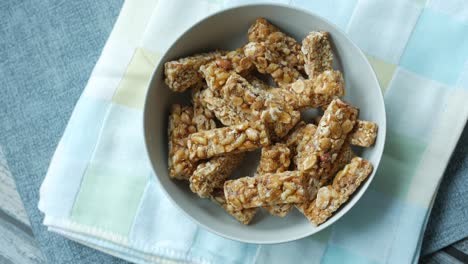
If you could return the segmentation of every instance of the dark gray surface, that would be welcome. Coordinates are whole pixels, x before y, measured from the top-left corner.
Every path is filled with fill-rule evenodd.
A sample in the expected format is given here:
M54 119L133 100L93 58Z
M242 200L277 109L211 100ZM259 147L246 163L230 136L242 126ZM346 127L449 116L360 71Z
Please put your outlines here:
M43 217L37 209L38 191L53 153L73 108L88 78L114 23L122 4L123 0L109 0L55 1L47 0L35 1L31 0L19 1L5 0L0 2L0 78L1 82L0 97L0 143L4 148L9 165L30 218L33 231L39 244L50 263L125 263L125 262L70 241L47 231L41 224ZM459 239L458 237L467 235L466 225L460 226L467 221L466 208L468 183L466 165L468 161L467 155L468 131L466 127L462 138L446 173L426 234L423 252L429 252Z
M468 124L464 130L450 161L443 178L428 224L423 242L422 254L427 254L432 253L468 236Z

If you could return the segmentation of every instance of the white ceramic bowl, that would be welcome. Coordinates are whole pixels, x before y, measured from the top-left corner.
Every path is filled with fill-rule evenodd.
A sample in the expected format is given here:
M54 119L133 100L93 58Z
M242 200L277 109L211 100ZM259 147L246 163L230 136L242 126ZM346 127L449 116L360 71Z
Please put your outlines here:
M197 23L178 38L162 58L154 73L146 98L144 113L144 129L147 151L158 180L169 198L194 221L209 231L234 240L253 243L277 243L295 240L311 235L331 225L348 212L361 197L373 179L383 152L386 127L384 103L377 79L365 56L360 50L343 32L327 21L307 11L281 5L263 4L255 4L221 11L212 15ZM284 218L272 217L265 212L258 213L252 223L246 226L239 223L221 208L207 199L201 199L191 192L187 183L169 179L167 167L168 153L167 129L169 110L172 103L177 102L189 103L188 94L180 94L170 91L164 82L164 62L182 57L216 49L228 50L237 48L247 42L247 30L257 17L264 17L300 42L308 32L316 30L328 31L331 35L336 63L335 68L343 72L346 85L346 95L344 99L360 109L360 119L376 122L379 126L378 137L375 146L361 150L359 154L374 164L374 172L348 202L325 223L315 228L297 209ZM258 162L258 152L249 155L240 169L233 176L252 175Z

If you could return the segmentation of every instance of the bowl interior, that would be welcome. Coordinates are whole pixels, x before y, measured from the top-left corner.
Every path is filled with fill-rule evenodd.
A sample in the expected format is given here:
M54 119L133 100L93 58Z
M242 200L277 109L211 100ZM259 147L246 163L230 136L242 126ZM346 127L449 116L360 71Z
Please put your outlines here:
M333 217L319 227L314 227L296 209L284 218L271 216L264 212L258 214L250 225L246 226L239 223L218 206L207 199L201 199L191 192L186 182L171 180L168 175L167 166L167 125L170 106L176 102L189 104L189 93L181 94L171 92L164 82L164 62L197 53L218 49L231 50L241 46L247 42L247 30L257 17L264 17L298 41L302 41L308 32L316 30L328 31L331 35L336 63L335 68L343 72L346 85L346 95L344 99L360 109L360 119L376 122L379 126L379 133L375 146L359 151L360 156L371 161L377 169L383 150L386 126L384 104L379 85L373 71L362 52L339 30L323 19L305 11L289 7L276 5L250 5L222 11L199 22L183 34L171 47L163 57L154 74L146 98L144 114L144 126L146 145L151 162L162 188L173 202L198 224L215 233L239 241L255 243L276 243L294 240L317 232L330 225L347 212L366 190L375 174L375 170L365 183ZM258 161L259 151L250 153L241 167L234 175L253 175Z

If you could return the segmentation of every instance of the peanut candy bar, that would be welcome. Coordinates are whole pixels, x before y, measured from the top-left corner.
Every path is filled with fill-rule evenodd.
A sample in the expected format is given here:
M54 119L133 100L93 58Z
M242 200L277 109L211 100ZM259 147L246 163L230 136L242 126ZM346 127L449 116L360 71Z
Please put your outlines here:
M216 188L222 187L225 180L231 175L235 168L239 166L245 155L242 152L237 154L228 154L211 158L209 161L199 164L195 170L190 178L190 189L201 197L204 198L208 197L213 191Z
M189 158L189 152L186 145L187 137L192 133L196 132L196 127L192 124L193 108L176 104L172 106L168 129L169 141L169 157L168 164L170 177L178 179L189 179L195 168L194 163Z
M239 75L234 72L228 79L225 84L221 89L221 93L227 104L231 105L234 109L234 114L238 116L241 120L248 121L252 121L257 120L261 112L264 108L264 90L258 89L251 85L246 79Z
M258 174L275 173L280 173L285 171L289 168L290 164L291 152L289 148L286 144L280 143L271 146L263 147L261 153L260 162L257 171ZM287 215L291 211L293 207L291 204L280 204L276 205L264 206L265 209L271 214L276 216L283 217Z
M231 63L230 67L224 67L233 70L237 73L242 74L247 74L253 67L253 63L251 59L244 54L243 47L242 47L227 53L225 57Z
M313 138L317 130L317 126L310 124L306 124L294 133L289 137L287 142L294 140L295 142L295 150L296 154L293 159L294 165L299 169L303 169L300 165L306 157L314 153L307 153L311 151L314 147L313 142Z
M227 202L232 205L235 209L251 208L269 205L291 203L301 203L307 200L305 189L306 189L306 181L303 173L299 171L288 171L280 173L272 173L261 175L254 177L245 177L234 180L225 181L224 188Z
M336 159L332 164L330 169L326 170L321 176L319 180L319 186L323 186L327 185L331 181L338 171L340 171L346 165L351 162L352 159L356 156L354 152L352 150L350 145L346 142L345 142Z
M271 74L276 83L280 86L290 83L302 77L302 73L304 62L304 58L301 50L301 46L292 38L282 32L263 18L259 18L255 22L249 29L248 33L249 43L244 48L244 54L252 59L258 71L262 73Z
M228 79L222 90L223 97L225 98L227 104L232 106L234 109L233 113L243 120L254 121L260 118L267 126L272 136L279 138L284 137L289 131L300 119L300 113L282 102L276 104L270 103L266 105L265 100L267 92L263 89L257 88L250 84L246 79L239 75L234 73Z
M201 87L193 88L192 93L192 101L194 109L194 114L192 119L192 123L196 126L198 132L199 131L208 130L216 128L215 117L214 113L205 106L206 105L203 101L203 97L202 92L204 88L204 84L199 86Z
M270 141L264 124L260 122L252 123L245 122L241 124L228 127L218 128L191 134L188 138L187 143L189 151L189 156L192 161L210 158L214 156L218 156L229 153L236 153L254 150L262 146L270 145Z
M305 138L302 144L298 145L297 154L295 161L298 169L305 172L308 177L309 186L308 191L309 197L313 197L320 186L321 177L326 177L332 169L332 165L336 160L339 153L349 133L353 129L357 114L357 109L349 105L338 99L334 99L330 104L324 114L312 138Z
M349 198L357 189L361 184L371 173L373 168L370 162L358 157L354 157L351 162L347 165L336 175L332 185L325 186L319 189L316 199L305 206L301 207L300 210L307 218L310 221L315 225L319 225L326 221L342 205L346 202Z
M295 169L302 170L301 166L302 158L314 155L312 151L313 147L313 138L316 133L317 126L310 124L305 124L300 130L295 133L298 138L296 143L295 152L296 154L293 159L294 167ZM310 198L315 197L316 193L318 189L319 181L319 177L315 170L304 170L304 174L306 175L308 183L308 195ZM290 136L289 140L293 139Z
M266 40L267 38L271 33L279 31L279 29L274 26L270 23L264 18L257 18L255 22L248 30L248 40L251 42L262 42Z
M271 106L264 110L261 115L261 120L266 124L267 128L271 135L271 140L277 141L287 135L291 129L295 126L300 119L300 112L292 109L292 108L286 105L280 105L276 106Z
M368 147L372 146L375 142L377 136L377 132L378 128L377 124L372 122L368 121L357 120L356 124L352 133L351 132L350 140L351 144L358 146L364 147Z
M215 187L222 187L223 183L240 163L245 155L241 153L239 154L228 154L211 158L210 160L200 163L195 170L190 178L190 187L193 192L198 194L201 197L208 197ZM193 88L192 99L194 107L194 116L192 119L192 123L197 127L197 131L203 131L217 128L214 119L214 113L204 106L201 89L205 88L205 86L201 86L203 87Z
M357 119L353 129L349 136L351 145L363 147L368 147L372 146L375 142L377 135L378 126L376 123L368 121ZM315 119L315 123L319 123L322 116L316 116Z
M288 148L290 148L292 155L290 156L295 156L296 152L295 151L298 144L301 140L303 135L306 124L304 121L299 121L296 125L290 132L285 140L285 144L286 144Z
M267 91L253 86L244 78L233 72L222 87L217 93L206 91L204 95L204 100L207 104L209 109L213 109L216 116L224 125L232 125L247 121L255 121L261 119L267 126L272 135L276 138L280 138L286 135L289 131L300 119L300 113L282 102L265 104L265 100Z
M330 168L332 163L336 160L338 154L347 136L351 131L355 123L358 112L356 108L338 99L334 99L329 105L319 123L317 130L312 139L311 144L306 144L304 152L298 152L297 163L299 170L308 171L312 170L315 171L317 176L321 175L325 169Z
M257 174L276 173L280 173L285 171L289 169L290 163L290 150L285 144L281 143L276 143L275 145L267 146L262 148L260 160L259 165L257 169Z
M269 45L269 41L265 42L249 42L244 48L244 54L250 58L258 71L258 72L263 73L270 74L275 82L281 87L303 77L299 69L303 67L299 64L303 61L302 54L291 51L287 45L281 42L277 45ZM277 32L271 35L277 36L282 34L281 32Z
M224 59L217 59L201 66L198 70L206 81L209 89L210 89L214 92L224 85L230 75L230 69L231 65L230 62Z
M243 116L239 116L232 105L226 103L224 99L221 95L219 91L215 92L211 89L206 89L201 92L201 97L203 102L208 110L212 111L218 120L224 125L229 126L242 123L245 120Z
M216 203L220 205L224 210L236 219L243 224L247 225L251 222L255 215L257 211L257 208L252 208L237 210L231 205L226 202L226 200L223 188L219 188L219 189L214 190L211 196L211 200Z
M304 56L305 61L304 68L306 73L309 77L309 79L313 79L316 75L322 72L333 69L333 55L329 39L330 37L328 32L319 32L315 31L309 33L306 38L302 42L302 46L301 50Z
M236 95L230 94L231 90L240 90L236 87L236 83L243 82L242 86L250 88L246 92L244 99L251 100L259 99L258 94L255 94L257 89L253 89L243 77L231 71L219 66L221 60L217 60L201 67L200 71L207 81L209 89L203 91L201 96L204 103L209 110L213 111L222 124L228 126L238 124L246 121L253 120L253 114L245 107L246 105L239 101L239 98L235 98ZM227 87L222 91L228 79L233 79ZM256 119L259 119L259 113L256 114ZM235 104L242 104L244 109L240 108L240 105ZM258 103L252 107L258 107ZM234 97L232 102L230 97ZM259 104L263 107L263 103Z
M223 52L216 51L214 52L204 53L193 56L188 57L173 61L166 62L164 66L165 66L165 81L168 86L172 90L176 92L182 92L186 90L192 86L202 81L202 77L198 73L201 66L213 60L222 56Z
M243 75L247 75L253 67L252 59L244 55L243 48L239 48L235 50L228 52L225 56L219 57L214 60L199 67L199 71L205 79L207 83L209 88L215 91L224 85L231 73L235 72Z
M282 102L292 107L292 108L301 110L308 108L315 108L328 105L335 97L339 97L344 95L344 81L341 72L337 71L325 71L317 76L313 79L305 80L298 80L285 86L284 89L269 89L269 95L267 100L267 104L274 102Z

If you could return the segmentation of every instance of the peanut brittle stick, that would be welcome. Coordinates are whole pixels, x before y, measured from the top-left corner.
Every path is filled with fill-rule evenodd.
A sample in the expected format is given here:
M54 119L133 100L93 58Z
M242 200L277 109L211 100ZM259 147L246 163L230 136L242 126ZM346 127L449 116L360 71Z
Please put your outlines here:
M206 85L199 85L201 87L193 88L192 97L192 101L194 110L194 114L192 120L193 124L197 127L197 131L201 131L208 130L216 128L215 117L214 113L206 107L204 101L203 103L203 99L202 92Z
M307 200L306 191L306 179L301 171L287 171L280 173L271 173L255 176L257 177L245 177L234 180L225 181L224 188L227 202L232 205L235 209L251 208L269 205L289 203L301 203Z
M231 175L235 168L237 168L242 161L244 157L244 153L237 153L235 154L228 154L211 158L211 159L198 165L190 178L190 189L201 197L204 198L209 197L212 192L215 188L219 188L223 186L224 181Z
M304 66L305 71L309 78L312 79L322 72L333 69L333 55L330 43L330 37L328 32L314 31L315 32L310 32L302 42L301 50L304 56L305 63Z
M237 153L251 151L263 146L269 145L270 141L264 124L260 122L250 123L246 122L241 124L232 126L197 132L190 135L187 141L187 145L189 150L189 156L192 161L195 161L210 158L214 156L218 156L229 153Z
M249 42L244 48L244 54L250 58L258 71L261 73L270 74L275 82L281 87L301 78L303 78L302 74L299 69L303 68L303 58L299 48L292 44L292 42L288 43L284 43L276 38L271 38L280 43L270 44L270 41L264 42ZM280 31L273 34L283 40L284 35ZM289 45L293 45L294 50L290 50ZM295 41L291 39L288 41Z
M309 108L314 108L326 106L336 97L344 96L344 81L341 72L337 71L325 71L317 75L314 79L304 80L301 79L285 86L284 89L268 89L270 93L267 102L267 104L271 102L282 102L291 106L292 108L301 110Z
M259 72L264 73L271 74L275 82L280 86L290 83L302 77L302 73L304 65L304 58L301 49L301 45L293 38L287 35L271 24L265 18L258 18L255 22L248 30L249 43L244 48L244 54L251 58L256 67Z
M248 30L248 40L251 42L262 42L266 40L267 38L271 33L279 31L279 29L274 26L270 23L264 18L258 18L251 26Z
M182 92L202 81L202 77L199 73L199 68L203 65L213 60L222 56L224 52L216 51L214 52L204 53L188 57L173 61L166 62L164 65L165 67L165 81L168 86L172 90L176 92Z
M178 179L188 179L195 168L194 162L189 159L189 152L186 144L187 138L191 133L196 132L196 127L192 125L193 108L176 104L172 106L168 129L169 141L169 161L168 159L169 173L170 177Z
M355 146L364 147L368 147L372 146L375 142L377 135L378 129L378 125L374 122L363 120L357 119L353 129L349 136L350 144ZM314 117L317 124L320 122L321 116Z
M361 184L371 173L373 168L370 162L358 157L356 157L336 175L332 184L327 186L321 187L318 192L317 197L315 200L309 203L304 207L298 209L315 225L319 225L326 221L342 205L346 202L349 198L357 189Z
M369 121L357 120L356 124L350 136L350 143L353 145L364 147L368 147L372 146L375 142L377 136L377 132L378 128L377 124Z
M316 172L316 175L321 175L322 172L330 167L332 162L334 162L347 136L351 131L356 121L357 113L358 113L357 109L339 99L335 99L330 104L326 110L317 127L317 130L310 143L304 146L304 151L298 152L297 163L298 169L304 171L312 170Z
M262 148L259 165L257 169L257 174L276 173L280 173L288 170L290 163L291 156L290 155L290 150L285 144L281 143L276 143L275 145L267 146Z
M211 200L216 203L220 205L223 209L237 220L242 223L242 224L247 225L251 222L255 215L257 211L257 208L252 208L237 210L231 205L226 202L226 200L223 188L219 188L214 190L211 195Z
M282 143L278 143L271 146L263 147L262 150L259 165L257 169L257 174L276 173L280 173L285 171L289 168L291 160L291 152L287 145ZM276 205L265 206L263 207L271 214L280 217L284 217L292 210L293 206L292 204L280 204Z

